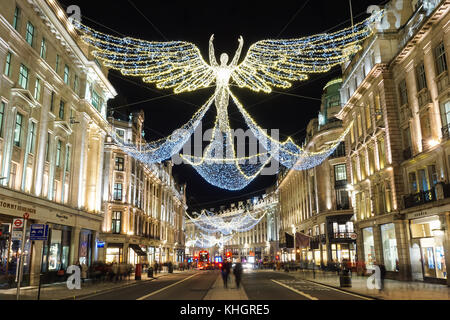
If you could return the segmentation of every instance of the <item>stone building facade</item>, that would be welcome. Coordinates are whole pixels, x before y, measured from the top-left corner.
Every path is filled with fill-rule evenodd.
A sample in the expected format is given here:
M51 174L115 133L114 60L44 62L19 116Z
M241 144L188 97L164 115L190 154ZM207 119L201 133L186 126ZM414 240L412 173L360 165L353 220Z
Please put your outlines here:
M280 227L280 247L282 251L282 261L297 261L309 266L313 264L327 266L331 261L340 262L344 259L355 262L356 256L356 244L352 220L353 212L349 199L348 182L348 173L345 155L345 144L341 143L331 156L313 169L301 171L291 170L286 170L279 175L278 180ZM334 117L341 108L340 90L342 83L342 79L333 79L324 88L319 117L310 121L307 127L307 133L304 147L311 151L319 151L330 141L335 140L343 133L344 129L341 121Z
M184 223L186 208L186 185L181 186L176 183L172 175L172 163L146 165L127 154L108 136L105 142L105 153L103 177L103 198L105 209L105 217L99 237L104 245L99 254L102 259L108 263L114 262L135 264L142 263L153 265L155 261L159 263L171 262L176 263L184 262ZM127 121L109 118L110 122L114 128L118 137L138 145L145 142L142 136L144 119L143 111L131 115L131 119Z
M449 283L446 268L449 264L448 247L448 225L449 213L446 208L448 174L446 138L446 106L448 102L449 28L449 17L450 1L393 1L385 5L386 13L384 20L378 24L374 35L365 41L363 48L350 62L343 66L343 83L341 94L343 107L338 116L346 126L355 119L353 129L346 140L347 165L351 176L351 189L353 206L355 211L355 224L357 235L358 261L363 262L366 269L370 269L377 262L385 265L389 277L401 280L419 280L444 283ZM366 272L361 268L359 272Z
M252 262L256 263L273 262L279 254L278 241L278 216L277 212L278 206L278 196L275 190L268 190L265 194L260 197L256 197L249 199L245 202L241 201L236 204L231 204L228 208L221 206L219 210L211 209L214 214L221 216L225 221L229 221L234 217L245 214L249 212L253 217L257 218L264 217L251 229L244 232L235 232L231 240L224 242L222 246L218 245L203 247L198 244L194 244L193 240L201 238L204 232L200 229L189 219L186 220L186 255L189 259L193 259L202 250L208 250L213 262L216 256L225 257L228 251L231 255L232 261ZM189 246L190 241L193 245ZM221 237L218 233L216 236Z
M106 117L106 101L117 94L107 79L107 71L95 62L86 46L82 44L62 8L54 1L3 0L0 9L0 168L1 172L0 191L0 218L1 228L0 253L1 257L0 282L11 284L11 276L15 277L15 268L20 252L20 241L12 238L12 220L23 216L25 212L29 214L28 227L33 223L46 223L51 227L48 241L26 242L24 252L24 284L37 284L40 271L44 273L44 282L58 281L61 270L79 261L88 265L99 257L95 244L103 219L101 186L103 166L103 144L108 124Z

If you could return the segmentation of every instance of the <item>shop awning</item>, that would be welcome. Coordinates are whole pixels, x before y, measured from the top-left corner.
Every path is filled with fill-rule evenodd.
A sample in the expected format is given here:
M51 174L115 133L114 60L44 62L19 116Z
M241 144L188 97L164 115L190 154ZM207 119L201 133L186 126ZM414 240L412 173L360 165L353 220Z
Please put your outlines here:
M147 254L147 253L143 251L139 245L135 244L129 244L129 247L133 249L137 255L142 256L146 256Z

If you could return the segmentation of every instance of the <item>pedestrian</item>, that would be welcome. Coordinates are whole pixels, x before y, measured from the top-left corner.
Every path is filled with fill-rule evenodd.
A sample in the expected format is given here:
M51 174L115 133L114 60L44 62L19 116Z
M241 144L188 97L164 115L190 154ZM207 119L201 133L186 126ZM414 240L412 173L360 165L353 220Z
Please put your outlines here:
M114 282L117 282L119 274L119 267L117 263L118 262L114 262L112 266L112 280L113 278Z
M83 262L81 265L81 279L84 284L85 280L86 278L87 280L87 275L88 269L87 265Z
M158 270L158 264L155 260L154 266L154 270L155 276L157 274Z
M224 285L224 288L228 289L228 282L229 274L227 268L227 266L228 262L224 262L221 268L221 273Z
M236 283L236 288L238 289L240 288L240 284L243 270L241 262L237 261L233 271Z
M380 270L380 276L379 291L383 291L384 289L384 282L386 274L386 269L384 265L385 264L379 263L378 266Z

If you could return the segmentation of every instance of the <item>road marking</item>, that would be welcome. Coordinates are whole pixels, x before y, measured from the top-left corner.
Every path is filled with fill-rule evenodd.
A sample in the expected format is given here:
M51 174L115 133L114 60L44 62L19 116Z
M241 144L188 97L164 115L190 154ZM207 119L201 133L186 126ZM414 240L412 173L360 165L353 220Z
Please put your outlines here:
M162 291L167 289L178 284L187 280L199 274L200 273L196 273L188 277L170 285L166 287L160 289L151 293L136 299L137 300L143 300Z
M307 298L311 300L319 300L319 299L303 292L288 286L284 284L273 279L270 279L274 282L291 290L292 291L296 292L296 293L306 297Z
M348 292L348 291L338 289L331 286L327 286L316 282L305 279L301 279L301 280L308 281L317 285L325 287L329 289L331 289L339 292L342 293L354 296L360 298L368 300L376 300L371 298L370 298L356 294Z

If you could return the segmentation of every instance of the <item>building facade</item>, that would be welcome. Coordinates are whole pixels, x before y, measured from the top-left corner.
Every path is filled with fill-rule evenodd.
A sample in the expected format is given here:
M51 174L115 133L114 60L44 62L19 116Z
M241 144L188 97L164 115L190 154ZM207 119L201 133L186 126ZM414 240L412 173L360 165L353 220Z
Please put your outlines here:
M26 242L24 253L24 284L37 284L41 270L45 274L43 282L56 281L62 270L79 261L88 265L99 257L95 244L103 219L101 188L103 165L103 143L107 131L106 101L117 94L106 77L107 71L94 61L87 47L82 44L62 8L54 1L3 0L0 9L0 167L1 172L0 191L0 221L1 225L0 256L0 284L14 284L21 240L15 240L12 236L12 218L21 218L25 212L29 214L28 227L33 223L46 223L51 227L48 241Z
M449 263L448 248L449 231L448 190L448 171L446 107L450 105L448 74L450 39L449 9L450 1L393 1L386 5L385 19L378 25L375 34L363 44L363 48L350 62L343 66L343 83L341 94L343 107L338 116L343 120L344 126L356 119L352 130L346 141L347 162L350 174L352 200L355 213L355 227L357 234L358 261L364 262L366 269L370 269L375 263L384 263L389 277L401 280L414 280L449 283L446 268Z
M99 255L102 261L134 264L141 263L153 265L154 262L163 263L167 262L178 263L184 262L184 223L186 208L186 185L179 186L175 181L172 175L172 163L146 165L127 154L108 136L105 142L105 152L103 178L103 198L105 210L105 216L102 226L102 231L99 235L103 248L99 249ZM117 136L126 141L138 145L145 142L143 135L144 112L131 114L129 121L108 118L114 128Z
M330 262L341 262L346 259L355 263L356 257L356 242L352 219L353 211L349 200L348 181L348 173L345 155L345 144L341 143L332 155L318 166L305 171L286 170L279 175L278 180L280 227L280 246L282 250L282 261L292 261L301 262L306 265L328 266ZM311 120L307 127L307 133L304 148L311 151L320 151L328 141L336 140L343 133L344 129L341 121L335 118L341 107L340 90L342 83L342 79L334 79L324 87L321 107L318 119Z
M228 221L237 216L249 213L255 218L262 219L251 229L244 232L235 232L232 238L222 244L218 245L203 247L191 240L201 239L204 232L200 229L189 219L186 220L186 235L187 243L192 242L193 246L186 245L186 256L191 259L198 255L201 250L208 250L212 259L217 256L224 257L227 253L231 253L231 258L233 262L237 261L257 263L273 262L279 254L278 241L278 221L277 216L278 196L275 190L268 190L263 196L249 199L245 202L241 201L236 204L231 204L230 207L221 206L219 211L212 209L210 211ZM220 235L215 236L220 237Z

